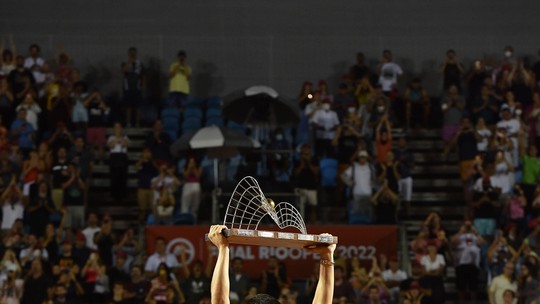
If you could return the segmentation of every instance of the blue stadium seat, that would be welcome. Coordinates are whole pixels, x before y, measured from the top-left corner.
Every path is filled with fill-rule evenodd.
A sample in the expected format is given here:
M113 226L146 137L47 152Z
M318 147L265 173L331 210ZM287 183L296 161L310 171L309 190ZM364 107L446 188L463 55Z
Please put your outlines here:
M220 118L222 117L222 113L221 108L208 108L205 115L206 119L213 118L217 117Z
M191 118L195 118L202 119L203 115L202 109L200 108L185 108L183 114L184 120Z
M173 217L173 224L176 225L193 225L197 222L196 221L192 214L188 213L181 213L174 216Z
M180 112L178 108L173 107L164 108L161 112L161 119L163 123L164 132L166 132L170 137L172 141L176 140L180 126Z
M207 108L221 108L222 102L221 98L217 96L213 96L215 97L209 97L211 98L207 99L206 104Z
M184 133L188 131L194 131L199 129L202 127L200 118L194 117L188 117L190 118L186 118L182 124L182 130Z
M326 187L335 187L336 185L337 176L338 162L336 159L328 158L324 158L320 160L320 165L319 163L320 168L321 180L321 186Z
M201 109L203 105L203 99L199 98L200 97L192 96L191 95L187 97L187 101L185 103L185 108L197 108Z
M213 125L218 126L222 126L224 125L223 120L221 117L212 117L208 119L207 118L205 126L209 126Z

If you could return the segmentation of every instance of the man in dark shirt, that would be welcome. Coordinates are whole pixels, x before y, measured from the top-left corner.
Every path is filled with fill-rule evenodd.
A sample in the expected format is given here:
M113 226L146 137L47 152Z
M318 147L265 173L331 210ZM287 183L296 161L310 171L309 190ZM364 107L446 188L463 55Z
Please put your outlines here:
M144 81L144 66L137 57L137 49L131 46L128 50L128 61L122 63L122 70L124 75L123 88L124 93L123 98L124 106L126 106L126 123L129 128L131 126L132 118L132 112L135 112L135 123L138 128L140 121L140 105L142 102L142 89Z
M419 286L419 294L423 294L422 300L419 302L422 304L437 304L431 297L432 290L432 286L431 281L427 277L423 275L423 267L418 261L414 260L411 264L411 277L406 279L401 282L399 286L401 295L405 295L411 291L411 287L418 288Z
M69 180L69 174L68 170L69 166L66 149L62 147L56 152L56 157L53 163L51 171L52 171L52 199L55 205L56 209L60 209L60 208L64 202L64 191L62 187L62 184Z
M342 299L345 299L345 303L355 303L355 294L354 290L352 286L346 278L343 267L336 265L334 267L334 290L333 303L342 303Z
M316 206L318 205L317 190L319 183L319 176L320 172L318 163L316 159L311 156L311 145L303 145L301 149L301 157L294 170L294 174L296 181L296 186L300 195L301 204L307 204L310 210L309 222L316 222Z
M461 179L465 183L469 179L470 175L472 169L474 164L474 160L478 152L477 147L477 142L481 140L480 136L475 130L471 124L469 117L463 117L460 129L456 134L453 139L453 144L457 143L459 160L460 172Z
M371 78L371 77L373 73L369 67L365 64L365 56L362 52L358 52L356 58L357 59L357 63L351 67L349 72L352 77L354 82L355 82L367 76L367 77Z
M33 259L30 270L25 280L24 285L24 290L21 302L22 304L26 304L43 303L48 299L48 290L51 285L51 282L44 272L42 262L40 259Z
M30 71L24 67L24 57L20 55L16 57L16 67L8 76L8 81L10 85L12 91L15 98L15 106L19 105L23 99L25 94L31 87L35 85L35 79L31 71Z
M405 208L409 208L408 207L412 198L413 179L412 178L412 170L414 166L414 158L412 152L408 149L407 144L407 140L405 134L399 138L398 144L398 148L394 149L394 155L395 159L398 163L399 183L399 191L405 204Z
M137 185L137 200L139 207L139 218L140 222L144 222L147 214L149 212L153 209L154 193L151 184L152 179L158 175L158 167L153 159L152 154L150 148L143 148L141 159L135 164L135 169L137 173L138 184Z
M171 157L169 149L171 142L169 135L163 131L163 125L162 121L158 119L154 124L153 129L148 135L146 139L146 146L150 149L152 153L153 159L157 162L158 166L165 163L169 163L171 161Z
M145 303L145 298L150 288L150 283L144 278L142 270L140 266L136 265L131 267L131 277L129 281L125 283L125 294L124 298L125 298L127 304L141 304Z

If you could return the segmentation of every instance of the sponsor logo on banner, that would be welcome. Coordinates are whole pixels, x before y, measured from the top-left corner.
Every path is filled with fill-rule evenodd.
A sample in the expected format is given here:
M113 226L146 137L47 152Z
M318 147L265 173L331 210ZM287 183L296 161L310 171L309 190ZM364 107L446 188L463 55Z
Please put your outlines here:
M394 257L397 253L397 226L308 226L308 233L315 234L327 232L337 236L339 243L336 249L336 255L347 259L357 257L368 265L372 257L381 254ZM235 245L230 246L230 258L238 257L244 259L244 271L254 277L258 277L266 267L267 261L272 256L285 263L288 275L292 278L303 277L309 277L314 263L318 263L319 257L311 253L298 248L271 247L263 246ZM148 254L153 253L155 238L164 237L167 241L167 251L174 254L178 257L183 247L186 253L186 262L190 264L197 259L206 263L209 257L213 256L213 263L218 250L209 242L205 241L204 235L209 231L209 226L150 226L146 228L147 250ZM279 228L263 228L267 230L276 230Z

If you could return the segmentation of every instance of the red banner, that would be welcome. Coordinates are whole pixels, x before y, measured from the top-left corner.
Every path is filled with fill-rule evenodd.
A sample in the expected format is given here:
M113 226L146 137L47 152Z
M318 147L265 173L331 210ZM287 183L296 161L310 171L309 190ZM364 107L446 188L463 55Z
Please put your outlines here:
M337 254L348 259L354 256L358 256L360 260L370 260L372 256L382 254L389 256L396 256L398 248L397 231L397 226L310 226L306 228L309 234L329 233L338 237ZM285 263L289 278L298 278L309 277L313 268L313 263L319 258L301 249L293 248L235 245L231 245L231 258L238 257L243 258L245 272L254 277L258 277L266 267L267 259L272 256ZM204 237L210 226L148 226L146 230L147 253L151 254L154 250L154 242L157 237L164 237L167 241L167 252L178 253L178 247L186 247L186 262L190 264L197 259L207 263L209 253L216 256L217 250L210 243L205 241ZM266 230L263 226L259 230Z

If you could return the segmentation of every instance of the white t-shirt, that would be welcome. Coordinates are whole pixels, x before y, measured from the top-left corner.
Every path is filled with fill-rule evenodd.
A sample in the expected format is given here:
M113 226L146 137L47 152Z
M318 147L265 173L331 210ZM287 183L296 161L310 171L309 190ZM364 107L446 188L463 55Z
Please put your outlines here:
M175 189L174 184L174 178L170 176L166 176L162 178L159 176L152 178L151 182L154 192L154 203L157 203L158 199L159 199L163 189L166 188L170 193L174 192Z
M495 277L491 283L489 287L489 291L490 293L494 293L494 304L502 304L504 303L503 298L504 291L509 290L513 290L511 291L517 292L518 288L517 282L515 281L511 282L503 275L498 275L500 276ZM515 300L514 303L517 303L517 300Z
M160 256L156 253L155 253L148 257L148 258L144 268L146 272L156 272L158 268L161 263L165 263L169 268L175 268L179 267L179 264L177 259L174 255L170 253L166 253L164 256Z
M114 145L110 150L110 152L113 153L127 153L127 147L125 147L121 144L117 142L116 141ZM117 137L113 135L111 135L108 139L107 143L109 146L109 144L117 139ZM128 143L129 145L129 138L125 135L121 137L126 140Z
M312 121L316 124L323 127L325 130L317 130L317 138L322 139L333 139L335 135L335 130L331 130L339 125L339 120L337 115L335 111L329 110L328 111L324 110L317 110L314 115Z
M29 248L22 249L19 255L19 259L21 259L21 260L29 256L30 256L30 261L32 261L36 258L33 255L35 250L39 250L38 249L29 247ZM41 248L43 249L39 249L41 254L41 259L47 261L49 257L48 252L45 248Z
M372 194L371 171L371 169L368 163L361 165L357 162L354 162L353 166L349 167L344 173L345 175L354 180L353 193L355 195L364 195L371 196ZM354 177L352 175L354 170Z
M381 85L383 92L387 92L391 91L393 86L397 84L397 77L403 74L401 67L397 64L393 62L389 62L383 64L381 68L381 73L379 77L379 84Z
M507 133L506 132L507 136L514 136L516 135L520 128L520 123L517 119L511 118L513 119L505 120L500 120L496 125L498 129L502 128L506 129Z
M444 258L441 254L437 254L435 261L432 261L429 256L430 255L424 255L421 259L420 263L424 268L427 272L432 271L440 269L441 266L445 266L445 263Z
M488 144L489 142L489 138L491 137L492 133L489 129L484 129L482 130L478 130L476 131L482 139L480 140L482 141L477 142L477 147L478 151L484 152L487 151Z
M403 271L398 269L396 272L392 272L392 270L390 269L388 269L382 272L382 276L384 281L402 281L406 279L407 279L407 274Z
M32 73L37 84L38 83L42 83L45 79L41 71L41 69L43 66L45 62L43 58L40 57L36 58L28 57L25 59L24 66L25 68L29 69Z
M33 104L29 106L25 104L23 104L19 105L16 109L17 112L22 108L26 109L27 112L26 117L27 122L35 129L33 130L38 130L38 114L42 111L40 106L36 103L34 102Z
M24 207L21 202L17 202L14 204L8 203L4 203L2 207L2 218L1 229L11 229L14 223L17 219L23 219L24 211Z
M85 237L86 247L92 250L97 250L97 246L94 242L94 239L95 233L102 231L100 227L88 227L83 230L82 229L82 233Z

